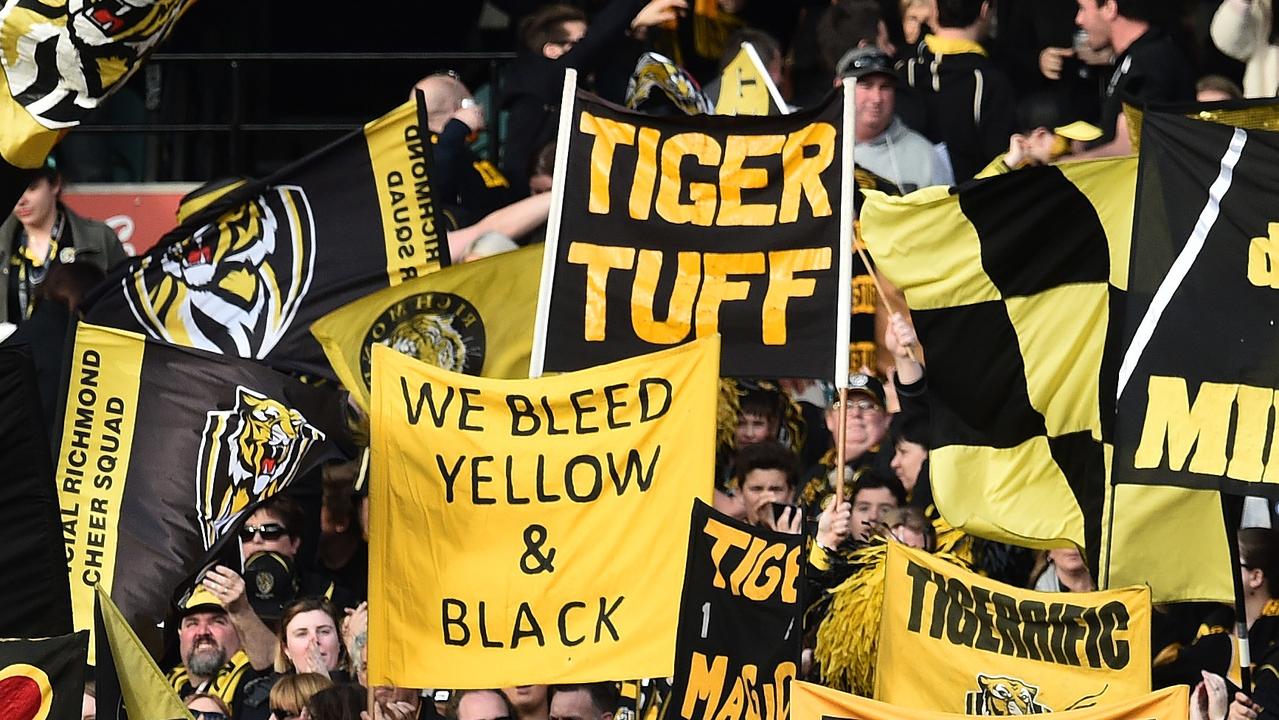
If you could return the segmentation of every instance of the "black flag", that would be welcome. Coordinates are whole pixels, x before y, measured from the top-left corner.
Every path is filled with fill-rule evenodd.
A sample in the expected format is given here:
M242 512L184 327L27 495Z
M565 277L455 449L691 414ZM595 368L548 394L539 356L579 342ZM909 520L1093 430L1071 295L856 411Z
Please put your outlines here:
M0 716L7 720L34 720L39 717L54 720L69 720L80 717L84 684L84 673L88 632L82 632L38 639L0 639Z

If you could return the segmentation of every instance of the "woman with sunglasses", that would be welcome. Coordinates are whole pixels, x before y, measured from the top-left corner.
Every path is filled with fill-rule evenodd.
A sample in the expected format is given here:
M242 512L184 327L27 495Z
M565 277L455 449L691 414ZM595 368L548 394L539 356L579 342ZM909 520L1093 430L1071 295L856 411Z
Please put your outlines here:
M205 693L197 693L187 698L186 706L191 713L195 720L230 720L231 712L225 702L213 695Z
M280 678L271 689L270 698L271 720L299 720L311 697L320 691L333 686L332 681L324 675L316 673L295 673Z

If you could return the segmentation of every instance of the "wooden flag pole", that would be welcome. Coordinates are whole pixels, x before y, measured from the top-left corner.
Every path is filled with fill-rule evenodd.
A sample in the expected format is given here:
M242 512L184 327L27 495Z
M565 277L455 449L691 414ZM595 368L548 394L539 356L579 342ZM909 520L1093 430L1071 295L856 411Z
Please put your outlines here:
M848 389L842 386L839 390L839 421L837 429L837 444L836 453L837 463L834 502L834 508L836 512L844 500L844 484L846 472L846 458L845 453L846 425L848 409L847 404Z
M1242 515L1245 498L1242 496L1219 492L1223 518L1226 534L1231 566L1230 570L1234 592L1235 620L1235 632L1239 653L1241 690L1250 697L1252 693L1250 649L1248 635L1248 626L1241 571L1241 560L1238 541L1238 534L1242 520Z
M885 291L877 272L872 264L868 254L860 240L860 233L858 229L857 239L854 243L854 247L866 268L873 281L879 296L890 314L895 314L899 311L893 306L889 296ZM908 356L913 362L920 363L912 346L905 346Z

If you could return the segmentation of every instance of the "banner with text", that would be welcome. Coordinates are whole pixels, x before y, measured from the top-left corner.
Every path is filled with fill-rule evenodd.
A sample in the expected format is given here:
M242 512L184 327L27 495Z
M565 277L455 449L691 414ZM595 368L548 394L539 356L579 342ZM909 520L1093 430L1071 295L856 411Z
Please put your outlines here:
M1151 690L1150 632L1151 608L1149 589L1144 587L1088 593L1047 593L1024 590L983 577L928 554L893 542L889 547L875 677L875 698L894 705L973 715L1035 714L1102 706L1143 696Z
M671 675L692 500L710 497L713 466L719 339L714 336L684 346L586 371L533 380L504 380L455 374L376 344L372 347L369 681L406 687L489 688L525 684L556 684Z
M204 187L189 195L179 213L184 220L145 254L116 267L83 304L86 318L93 323L139 332L165 342L222 354L260 360L276 368L337 379L317 342L309 333L310 324L327 313L368 294L425 275L449 263L447 234L430 178L432 156L427 132L415 101L410 101L345 137L261 181Z
M716 333L723 336L722 374L732 376L830 378L834 366L840 263L850 261L839 253L843 161L841 143L842 103L838 92L817 108L781 117L720 116L656 117L629 112L578 91L571 116L561 224L552 262L544 266L543 288L553 288L543 318L547 341L543 364L546 370L575 370L650 352Z
M789 720L790 685L797 672L802 642L803 536L777 532L744 524L698 501L693 509L677 640L672 708L685 720Z
M959 714L908 708L850 694L806 682L795 681L792 717L796 720L959 720L963 718L996 715L1016 716L1021 714L1012 707L1015 703L1008 699L999 706L1005 709L980 714ZM1054 713L1054 720L1187 720L1189 700L1187 687L1183 685L1163 689L1105 706Z
M81 324L75 334L56 473L75 628L92 628L96 583L105 588L134 627L153 626L167 615L171 593L251 505L285 488L300 474L331 455L334 437L345 432L340 398L333 390L312 387L255 363L228 359L148 341L138 334Z

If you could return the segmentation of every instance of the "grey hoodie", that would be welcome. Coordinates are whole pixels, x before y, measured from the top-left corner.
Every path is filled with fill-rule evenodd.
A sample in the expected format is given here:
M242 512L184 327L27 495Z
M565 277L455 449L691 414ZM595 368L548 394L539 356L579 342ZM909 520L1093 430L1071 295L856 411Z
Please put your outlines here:
M893 121L883 133L868 142L855 144L854 159L856 165L870 171L899 186L904 193L932 185L952 185L954 180L944 147L935 146L924 137L906 127L899 118L894 117Z

